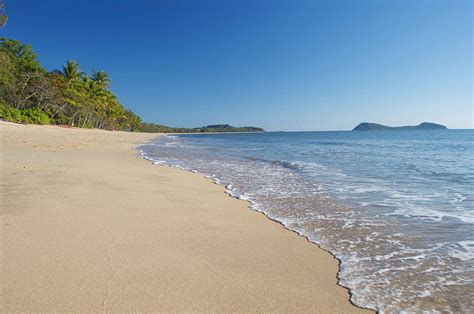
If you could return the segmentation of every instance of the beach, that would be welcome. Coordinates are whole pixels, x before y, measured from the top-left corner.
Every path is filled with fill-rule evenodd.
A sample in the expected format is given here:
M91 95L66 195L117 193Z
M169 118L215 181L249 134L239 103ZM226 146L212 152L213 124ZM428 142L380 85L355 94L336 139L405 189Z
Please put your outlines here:
M0 122L1 180L0 198L1 228L1 295L0 312L110 312L114 311L141 312L159 311L236 312L288 311L293 312L364 312L350 303L348 291L337 285L338 260L325 251L256 211L248 209L250 203L227 196L224 186L214 184L202 174L197 174L166 166L158 166L138 157L136 146L156 138L159 134L150 134L27 125Z
M226 192L236 198L249 201L251 209L262 212L268 217L330 252L340 260L339 284L351 291L351 302L359 306L386 312L401 311L433 311L472 312L472 277L473 271L472 218L472 173L469 169L472 164L472 133L468 130L435 130L429 131L411 130L396 132L390 131L372 132L274 132L239 134L194 134L161 137L139 147L142 157L153 162L207 174L217 183L226 187ZM414 151L419 151L416 157L406 157ZM438 182L434 188L432 182Z

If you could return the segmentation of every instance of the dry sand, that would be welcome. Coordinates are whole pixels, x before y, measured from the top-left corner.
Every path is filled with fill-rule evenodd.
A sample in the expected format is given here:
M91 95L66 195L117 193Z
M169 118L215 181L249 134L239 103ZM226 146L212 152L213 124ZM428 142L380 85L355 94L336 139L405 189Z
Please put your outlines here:
M248 203L227 197L222 186L213 184L201 175L163 166L155 166L137 157L136 144L148 141L158 135L64 128L48 126L27 126L0 122L0 150L1 278L0 312L20 311L24 312L57 311L63 312L144 311L245 311L259 311L356 312L361 310L348 303L348 291L336 285L338 262L328 253L256 212L248 209Z

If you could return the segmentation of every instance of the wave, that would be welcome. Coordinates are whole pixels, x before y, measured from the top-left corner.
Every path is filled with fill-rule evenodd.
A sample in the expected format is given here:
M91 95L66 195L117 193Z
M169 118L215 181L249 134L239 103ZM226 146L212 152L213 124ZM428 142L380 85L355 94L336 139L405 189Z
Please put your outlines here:
M472 203L472 199L468 194L432 189L430 194L418 189L419 182L402 178L402 184L388 184L379 178L388 178L386 173L370 177L361 177L346 173L332 165L257 156L247 156L241 152L242 146L235 149L221 142L206 146L202 142L179 137L173 140L183 145L159 145L146 148L145 159L156 160L163 164L174 166L190 171L204 173L215 183L224 185L228 195L249 202L251 208L261 212L271 219L294 231L334 254L342 262L339 274L340 284L350 290L352 302L363 307L369 307L382 312L399 310L430 311L434 310L455 311L470 309L465 296L469 289L463 279L467 272L472 271L472 262L474 240L454 241L442 237L453 232L468 232L472 217L467 209ZM430 207L433 202L439 203L440 199L453 208L453 212ZM262 151L268 156L280 156L255 147L248 152ZM434 297L442 307L437 307L431 302ZM217 155L209 147L219 147ZM341 164L341 160L335 160L337 166Z
M271 160L263 158L257 157L242 157L245 159L252 161L262 162L283 167L288 169L295 170L300 170L304 168L304 164L299 162L294 162L283 160Z

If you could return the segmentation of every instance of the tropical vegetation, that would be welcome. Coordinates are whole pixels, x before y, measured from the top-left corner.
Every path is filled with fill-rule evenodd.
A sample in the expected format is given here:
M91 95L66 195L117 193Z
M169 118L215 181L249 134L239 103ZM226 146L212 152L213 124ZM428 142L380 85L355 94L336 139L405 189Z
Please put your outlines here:
M48 72L39 63L36 55L30 46L11 39L0 38L0 118L15 122L49 124L63 124L73 126L114 130L136 131L141 129L141 119L131 111L124 108L109 89L110 79L104 71L94 71L91 76L80 70L79 64L74 61L69 61L59 70Z
M123 106L109 88L111 80L107 73L102 70L94 71L89 75L81 70L79 64L72 60L67 61L61 69L48 72L40 64L36 55L31 46L12 39L0 38L0 119L21 123L44 124L57 124L88 128L98 128L110 130L138 131L151 132L174 132L250 131L248 128L236 128L226 125L191 129L181 128L174 128L152 123L143 123L140 117Z
M195 128L182 128L170 127L162 125L151 123L142 123L142 132L165 133L199 133L222 132L264 132L263 128L253 127L236 127L225 124L211 125Z

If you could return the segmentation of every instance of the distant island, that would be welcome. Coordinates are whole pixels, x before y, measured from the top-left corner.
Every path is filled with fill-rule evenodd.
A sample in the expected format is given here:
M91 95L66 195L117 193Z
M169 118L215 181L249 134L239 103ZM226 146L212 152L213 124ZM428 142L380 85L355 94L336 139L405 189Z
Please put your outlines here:
M394 127L386 126L381 124L364 122L356 126L353 130L354 131L359 131L382 130L426 130L443 129L447 129L447 127L443 125L434 123L426 122L424 122L416 126L404 126Z
M170 127L162 125L151 123L142 123L142 130L140 130L144 132L163 133L199 133L222 132L265 132L263 128L249 126L241 127L235 127L228 124L221 124L211 125L195 128L182 128Z

